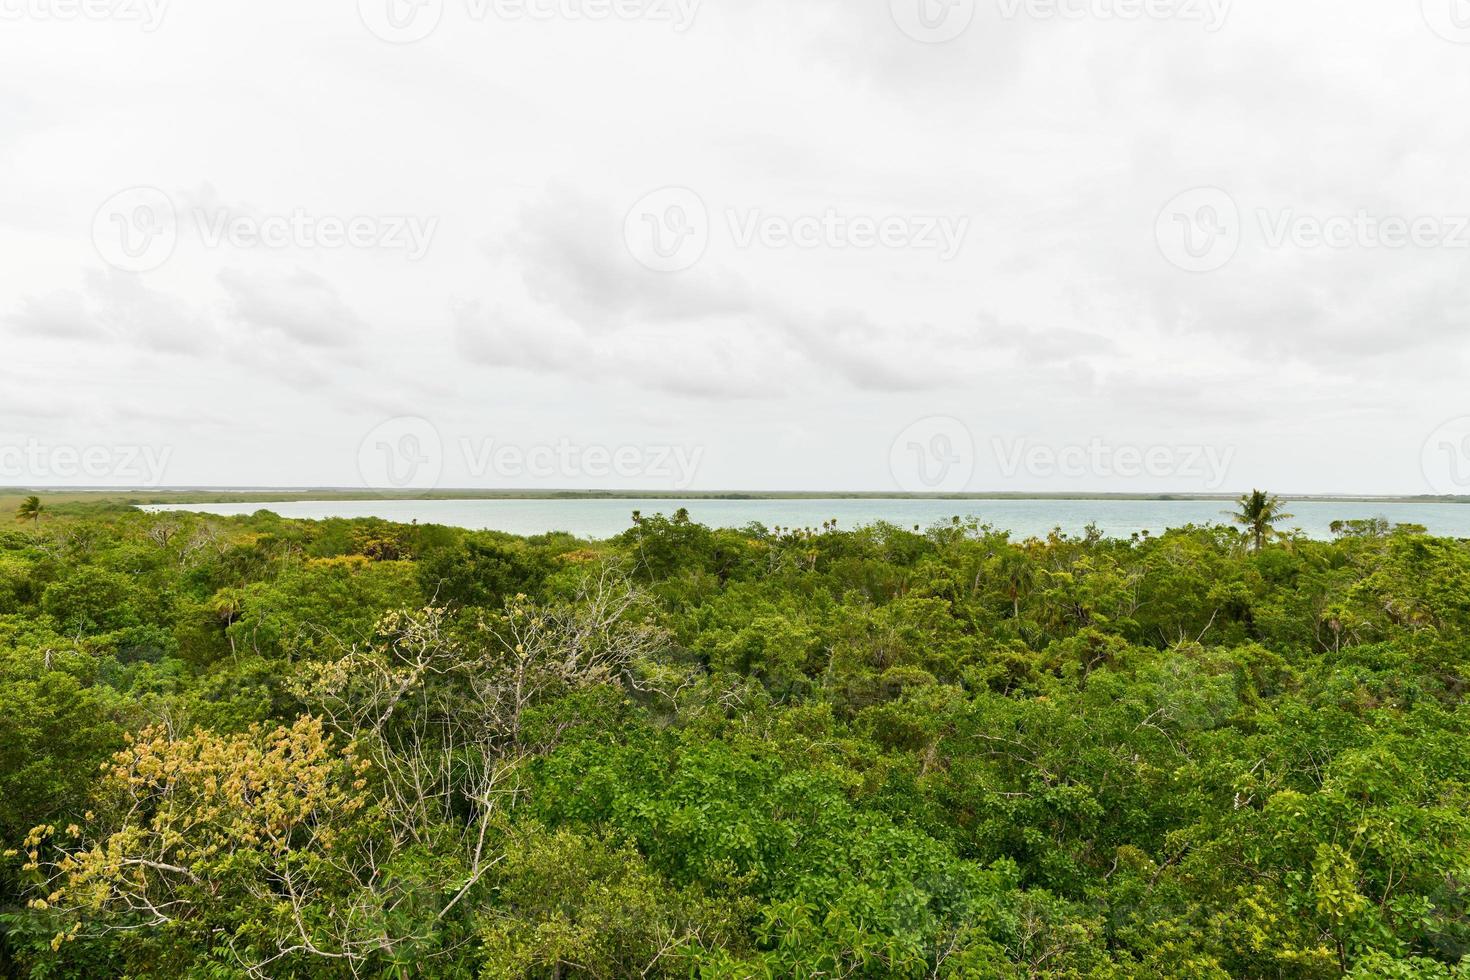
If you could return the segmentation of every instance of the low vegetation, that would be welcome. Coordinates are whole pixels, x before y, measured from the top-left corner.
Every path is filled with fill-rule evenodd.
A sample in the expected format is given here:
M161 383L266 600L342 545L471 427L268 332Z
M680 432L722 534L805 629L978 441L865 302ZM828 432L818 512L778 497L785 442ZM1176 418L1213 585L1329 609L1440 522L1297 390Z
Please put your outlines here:
M0 531L0 879L0 974L27 977L1078 977L1465 978L1470 931L1470 545L1376 522L1350 523L1322 543L1275 531L1280 504L1265 494L1242 502L1240 527L1188 528L1121 541L1092 534L1020 541L985 526L713 530L676 516L641 516L626 534L604 543L359 521L300 521L26 507Z

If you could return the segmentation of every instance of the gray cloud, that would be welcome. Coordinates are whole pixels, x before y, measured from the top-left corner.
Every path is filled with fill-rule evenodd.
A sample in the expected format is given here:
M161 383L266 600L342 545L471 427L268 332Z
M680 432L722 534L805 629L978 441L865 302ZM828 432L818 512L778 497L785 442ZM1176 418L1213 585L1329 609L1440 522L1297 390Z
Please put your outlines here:
M470 361L488 367L520 369L586 383L609 379L673 395L703 399L744 399L779 395L783 385L801 367L799 360L783 349L779 340L745 324L705 324L697 336L678 324L625 328L613 334L590 333L573 324L543 319L532 324L467 303L454 310L457 349Z
M361 343L367 325L342 299L335 287L316 274L302 270L279 276L247 273L226 268L217 275L228 296L228 311L235 322L262 340L295 342L313 348L339 349L352 347Z
M509 257L519 269L529 296L594 329L629 319L646 321L687 320L710 316L727 316L750 312L754 302L751 290L734 276L696 268L686 275L667 275L645 269L629 253L623 237L624 215L604 203L564 188L556 188L543 199L523 210L508 244L490 249L492 256Z
M121 342L146 350L168 353L198 353L208 345L214 332L207 316L168 294L148 288L140 277L112 270L105 272L90 270L84 274L84 288L77 290L59 290L38 298L27 297L6 322L15 329L35 337L64 341Z

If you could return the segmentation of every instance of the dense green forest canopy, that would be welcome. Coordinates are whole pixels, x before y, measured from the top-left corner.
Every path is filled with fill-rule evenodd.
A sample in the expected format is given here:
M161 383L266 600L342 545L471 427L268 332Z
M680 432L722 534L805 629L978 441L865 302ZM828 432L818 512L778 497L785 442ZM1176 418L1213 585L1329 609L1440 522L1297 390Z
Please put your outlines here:
M319 522L43 508L0 529L0 897L0 974L36 977L1339 977L1469 977L1470 936L1470 545L1372 522L1345 525L1330 543L1224 525L1114 541L1091 535L1018 541L985 526L714 530L676 517L644 516L614 541L512 536L364 520Z

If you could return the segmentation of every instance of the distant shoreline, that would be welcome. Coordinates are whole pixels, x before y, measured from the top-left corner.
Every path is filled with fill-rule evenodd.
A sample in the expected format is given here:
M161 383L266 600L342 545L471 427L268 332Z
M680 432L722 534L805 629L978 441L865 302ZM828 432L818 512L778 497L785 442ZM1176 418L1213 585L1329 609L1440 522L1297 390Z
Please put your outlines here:
M151 490L59 488L0 488L0 507L8 507L33 493L55 504L106 504L143 506L161 504L225 504L363 501L579 500L921 500L980 501L1134 501L1161 502L1234 501L1238 494L985 492L956 494L927 494L863 491L618 491L449 489L430 491L388 491L333 488L174 488ZM1282 500L1308 502L1435 504L1470 504L1470 496L1281 494Z

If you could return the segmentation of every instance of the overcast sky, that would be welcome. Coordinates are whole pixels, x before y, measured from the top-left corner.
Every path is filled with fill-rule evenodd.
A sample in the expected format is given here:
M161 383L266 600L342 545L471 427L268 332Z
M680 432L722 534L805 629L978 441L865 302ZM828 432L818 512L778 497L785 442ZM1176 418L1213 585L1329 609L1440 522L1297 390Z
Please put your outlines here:
M1470 491L1470 125L1470 4L1458 0L808 0L334 0L0 0L0 484L99 484L921 490L1245 490L1382 493Z

